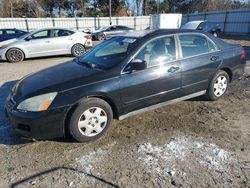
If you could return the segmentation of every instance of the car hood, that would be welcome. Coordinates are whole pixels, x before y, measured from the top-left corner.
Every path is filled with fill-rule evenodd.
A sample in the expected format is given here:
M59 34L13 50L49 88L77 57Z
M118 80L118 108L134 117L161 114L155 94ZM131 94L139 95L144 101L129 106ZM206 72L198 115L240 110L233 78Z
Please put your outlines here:
M0 47L4 45L7 45L15 42L19 40L17 38L13 38L13 39L6 40L2 42L0 42Z
M42 94L52 92L58 92L75 87L89 83L94 82L92 75L97 78L101 76L94 76L98 74L104 70L87 67L86 65L80 64L74 61L70 61L65 63L48 68L32 74L25 77L19 81L16 85L14 89L14 97L16 100L28 97Z

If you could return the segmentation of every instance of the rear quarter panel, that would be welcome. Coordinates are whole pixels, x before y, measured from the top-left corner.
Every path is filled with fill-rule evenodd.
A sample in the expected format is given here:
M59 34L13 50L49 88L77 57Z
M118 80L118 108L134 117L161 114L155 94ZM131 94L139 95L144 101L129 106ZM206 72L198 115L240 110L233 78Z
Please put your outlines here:
M222 51L223 61L219 69L228 68L231 70L232 74L232 80L234 80L242 76L244 72L245 65L246 65L244 61L241 58L242 49L241 45L232 45L234 44L230 45L229 44L228 48L223 49Z

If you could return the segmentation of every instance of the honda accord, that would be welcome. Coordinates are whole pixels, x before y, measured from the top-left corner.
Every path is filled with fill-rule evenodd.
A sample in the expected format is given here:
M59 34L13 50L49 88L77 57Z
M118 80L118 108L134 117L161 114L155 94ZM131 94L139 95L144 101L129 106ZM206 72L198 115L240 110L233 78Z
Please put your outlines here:
M209 100L216 100L222 97L227 90L230 83L243 74L245 63L245 51L239 44L228 44L210 34L201 31L183 30L145 30L111 38L99 44L85 54L70 61L26 76L16 83L7 99L5 107L6 114L15 130L22 135L38 139L47 139L64 136L67 131L79 142L84 142L94 140L102 136L112 124L113 119L121 120L135 114L199 96L204 95Z

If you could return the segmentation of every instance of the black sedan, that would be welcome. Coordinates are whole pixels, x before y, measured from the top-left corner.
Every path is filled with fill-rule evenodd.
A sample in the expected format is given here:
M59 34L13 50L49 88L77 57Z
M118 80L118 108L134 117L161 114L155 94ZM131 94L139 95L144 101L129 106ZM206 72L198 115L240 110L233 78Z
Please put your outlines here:
M111 25L113 26L108 26L100 28L99 30L96 30L90 34L92 34L92 39L95 40L104 40L116 35L121 34L126 34L128 32L133 31L133 29L126 26L118 25Z
M209 100L216 100L223 96L227 90L230 82L242 75L245 65L245 53L240 45L228 44L213 36L202 32L186 30L159 30L151 31L134 32L124 36L117 36L103 42L98 45L84 55L71 61L41 71L25 77L16 83L7 99L5 110L15 130L22 135L38 139L46 139L63 136L67 130L77 140L81 142L94 140L102 136L111 125L113 118L121 120L130 116L166 105L203 95Z
M16 29L0 29L0 42L11 39L16 38L17 38L26 34L28 32Z

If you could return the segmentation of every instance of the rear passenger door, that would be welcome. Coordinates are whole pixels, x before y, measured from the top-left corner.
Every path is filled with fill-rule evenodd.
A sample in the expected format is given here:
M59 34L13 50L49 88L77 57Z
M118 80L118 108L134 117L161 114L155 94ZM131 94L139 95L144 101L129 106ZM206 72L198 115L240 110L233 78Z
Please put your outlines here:
M67 54L71 53L71 48L74 44L73 45L74 41L72 36L74 33L74 32L69 30L59 29L55 29L53 30L52 31L51 38L50 40L51 44L53 47L51 50L51 52L55 55L63 54ZM80 42L80 39L79 40Z
M186 95L206 90L208 88L210 80L220 64L222 59L218 48L213 42L213 41L206 36L198 33L192 34L180 34L178 35L181 52L181 58L182 58L181 62L182 72L182 91L184 95Z

